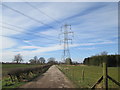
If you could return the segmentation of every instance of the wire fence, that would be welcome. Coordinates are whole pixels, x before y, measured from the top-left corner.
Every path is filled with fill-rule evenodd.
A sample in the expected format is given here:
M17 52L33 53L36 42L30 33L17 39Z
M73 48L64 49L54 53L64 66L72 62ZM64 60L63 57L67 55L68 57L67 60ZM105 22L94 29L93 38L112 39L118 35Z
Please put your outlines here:
M75 83L75 85L79 88L90 88L99 80L103 73L103 71L102 73L103 69L102 67L92 66L60 66L61 71L74 83ZM108 75L109 75L117 81L118 81L118 71L116 67L109 67L108 70ZM116 88L119 86L117 85L110 80L108 80L108 87L111 88ZM96 88L103 88L103 81L97 85Z

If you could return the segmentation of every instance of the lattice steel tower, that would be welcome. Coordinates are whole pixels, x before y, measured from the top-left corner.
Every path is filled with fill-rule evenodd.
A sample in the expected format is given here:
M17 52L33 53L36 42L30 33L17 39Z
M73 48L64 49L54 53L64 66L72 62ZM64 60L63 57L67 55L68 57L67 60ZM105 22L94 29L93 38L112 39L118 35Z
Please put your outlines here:
M70 40L72 45L72 39L69 37L72 36L73 38L73 32L71 30L71 25L66 24L61 27L61 31L60 36L62 36L62 39L60 39L60 44L63 43L62 46L63 44L64 49L63 50L63 54L61 59L63 60L61 61L65 61L66 59L67 58L71 58L69 48L69 42ZM71 34L71 35L70 36L70 34Z

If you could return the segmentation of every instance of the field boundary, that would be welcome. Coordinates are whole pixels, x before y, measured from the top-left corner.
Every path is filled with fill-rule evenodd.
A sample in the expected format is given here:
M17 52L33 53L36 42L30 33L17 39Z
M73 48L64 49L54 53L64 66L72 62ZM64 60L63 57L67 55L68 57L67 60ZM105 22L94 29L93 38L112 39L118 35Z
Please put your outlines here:
M79 88L72 80L71 81L69 77L68 79L68 77L60 68L60 66L56 65L56 66L65 76L73 85L74 86L76 87L74 88Z

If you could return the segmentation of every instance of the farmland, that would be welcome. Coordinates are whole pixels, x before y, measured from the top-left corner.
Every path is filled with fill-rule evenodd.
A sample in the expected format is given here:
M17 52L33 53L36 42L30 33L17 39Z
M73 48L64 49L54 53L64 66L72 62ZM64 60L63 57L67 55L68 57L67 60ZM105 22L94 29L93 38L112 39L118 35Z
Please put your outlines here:
M45 65L35 64L37 65L33 64L34 65L28 64L3 64L2 67L2 87L5 88L14 88L19 87L19 86L24 84L32 80L46 71L50 66L51 65ZM9 72L9 76L8 74Z
M62 71L65 75L66 76L67 76L69 80L70 78L70 82L71 80L77 88L91 88L97 81L102 75L102 67L95 66L79 65L60 65L56 66L58 67L60 71ZM28 79L25 79L22 81L18 82L17 79L13 82L12 82L10 77L7 74L8 72L13 70L16 69L24 69L26 68L39 67L44 65L36 64L31 65L33 64L3 64L2 69L3 70L2 75L3 73L2 86L4 88L15 88L20 86L29 82L29 81L23 81L26 80ZM117 81L118 81L118 67L108 67L108 75L110 76ZM108 79L108 82L109 88L117 88L118 86ZM35 73L31 74L30 72L30 74L32 78L29 79L30 81L37 77L37 76L41 75L38 72L38 70L36 75L36 73L34 74ZM101 82L98 86L97 84L97 88L101 88L102 87L102 83ZM83 69L84 71L84 79L83 76Z
M32 67L41 66L38 64L39 65L33 64L2 64L2 76L3 78L7 76L8 71L10 71L16 68L23 68Z
M69 66L64 65L60 65L59 68L75 85L79 88L89 88L93 86L102 75L102 67L94 66L73 66L69 65L71 66L67 65ZM118 80L118 68L114 67L109 67L108 70L108 75L115 79L117 82ZM118 86L111 81L109 79L108 82L109 88L117 88ZM96 87L100 88L102 85L102 83L101 83ZM84 69L84 79L82 73L83 71Z

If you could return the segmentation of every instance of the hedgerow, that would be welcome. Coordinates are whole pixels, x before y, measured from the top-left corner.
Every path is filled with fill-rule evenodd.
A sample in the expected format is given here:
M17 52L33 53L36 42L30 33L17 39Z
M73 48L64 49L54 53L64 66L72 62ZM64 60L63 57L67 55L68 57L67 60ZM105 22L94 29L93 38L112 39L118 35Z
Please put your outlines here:
M9 72L8 73L9 77L10 77L12 82L16 81L20 82L21 81L26 80L31 78L31 73L32 75L37 74L43 73L52 65L45 65L37 67L25 68L18 68L13 70Z

